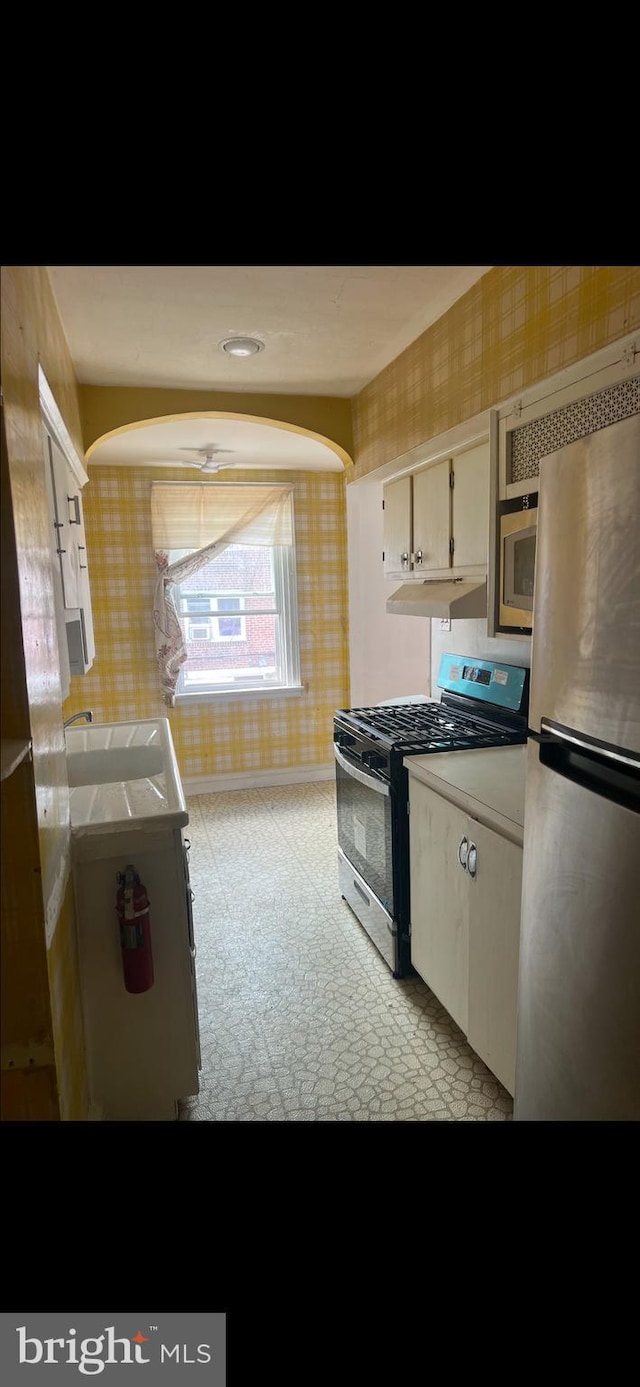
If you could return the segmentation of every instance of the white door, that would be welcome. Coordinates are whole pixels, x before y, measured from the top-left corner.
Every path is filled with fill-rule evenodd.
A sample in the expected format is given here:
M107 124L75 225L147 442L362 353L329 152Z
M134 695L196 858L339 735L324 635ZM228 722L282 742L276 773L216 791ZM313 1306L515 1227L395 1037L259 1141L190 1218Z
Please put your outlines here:
M471 568L486 567L488 560L489 509L489 446L488 442L455 457L453 465L454 482L452 494L453 567L458 568Z
M412 776L410 782L411 959L414 966L466 1035L468 1007L468 915L469 882L460 860L469 837L471 822L465 814Z
M413 476L413 539L414 567L416 572L437 570L449 567L451 563L450 545L451 527L451 490L450 483L451 461L447 459Z
M468 1039L473 1048L513 1096L515 1085L516 1023L523 849L472 819L469 823L470 845L467 876L469 908L469 984Z
M411 561L411 535L412 501L411 479L408 475L383 488L384 508L384 571L386 576L401 576L410 571Z

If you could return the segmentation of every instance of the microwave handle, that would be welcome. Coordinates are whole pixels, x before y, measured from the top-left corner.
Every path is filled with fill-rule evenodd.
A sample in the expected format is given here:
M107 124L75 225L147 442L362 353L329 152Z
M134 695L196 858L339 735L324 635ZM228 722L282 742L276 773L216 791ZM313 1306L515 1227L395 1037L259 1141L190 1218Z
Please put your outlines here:
M390 789L389 785L372 776L368 775L351 761L334 745L334 751L336 762L351 776L356 780L365 785L370 789L383 796L390 797Z

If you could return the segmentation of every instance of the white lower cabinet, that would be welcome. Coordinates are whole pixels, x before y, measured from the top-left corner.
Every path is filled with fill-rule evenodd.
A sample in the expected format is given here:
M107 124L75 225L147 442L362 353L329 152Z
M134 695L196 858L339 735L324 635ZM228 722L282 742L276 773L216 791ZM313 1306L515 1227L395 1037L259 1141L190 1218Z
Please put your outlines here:
M469 1039L469 1044L513 1096L515 1079L516 1018L522 865L522 848L410 775L411 956L413 965Z
M94 1118L117 1121L172 1120L177 1114L177 1100L198 1093L201 1061L195 966L196 953L185 844L179 827L166 827L152 833L136 826L134 817L132 828L111 833L107 822L99 832L72 831L72 856L89 1093ZM116 908L117 878L130 863L138 874L149 899L153 981L147 991L135 994L126 989L120 931Z
M411 959L414 966L463 1031L467 1033L468 999L468 883L458 861L458 844L468 829L468 820L465 814L422 784L412 779L410 784Z
M470 821L470 832L477 847L477 865L475 878L468 877L469 986L467 1035L469 1043L513 1096L515 1083L516 1024L522 872L522 848L482 825Z

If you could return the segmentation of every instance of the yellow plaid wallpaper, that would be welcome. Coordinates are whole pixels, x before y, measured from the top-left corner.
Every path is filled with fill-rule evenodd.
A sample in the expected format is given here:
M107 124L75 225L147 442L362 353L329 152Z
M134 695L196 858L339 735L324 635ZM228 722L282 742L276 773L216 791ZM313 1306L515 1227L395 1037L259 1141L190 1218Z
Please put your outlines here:
M356 467L349 472L350 482L385 463L598 350L635 329L640 323L640 267L545 267L527 266L494 268L368 384L352 401Z
M85 1063L73 896L70 880L46 955L44 914L57 910L59 876L69 869L70 851L69 805L49 543L50 525L38 390L38 369L41 365L80 457L83 452L78 389L73 365L45 266L2 266L2 373L11 497L11 524L15 535L19 597L3 583L3 618L20 630L21 640L14 642L12 655L22 666L28 692L28 727L34 759L22 767L23 785L29 778L37 816L37 827L26 807L30 796L11 807L11 833L20 848L2 859L7 881L22 873L20 897L28 901L27 881L41 884L43 896L13 917L13 936L20 942L15 956L3 947L3 978L11 993L16 1022L9 1033L6 1015L4 1041L25 1047L35 1035L42 1046L49 1042L49 1020L38 1003L33 979L48 975L49 995L47 1003L55 1055L57 1092L48 1068L15 1069L12 1080L16 1118L49 1119L86 1116ZM17 680L3 709L4 717L19 696ZM28 874L22 872L22 859L28 863Z
M168 716L181 774L185 778L218 776L329 765L332 760L332 719L335 708L349 705L348 606L345 480L343 473L260 471L260 480L293 484L294 493L302 694L298 696L264 696L168 709L161 698L154 646L153 601L156 573L152 542L150 498L152 481L186 481L184 470L89 466L90 481L83 494L96 650L95 664L86 676L72 678L65 716L89 706L97 721L121 721L141 717ZM255 474L234 471L233 482L255 480Z
M63 1120L84 1120L88 1112L88 1099L83 1022L79 981L79 966L72 876L70 875L67 884L58 922L47 956L60 1115Z

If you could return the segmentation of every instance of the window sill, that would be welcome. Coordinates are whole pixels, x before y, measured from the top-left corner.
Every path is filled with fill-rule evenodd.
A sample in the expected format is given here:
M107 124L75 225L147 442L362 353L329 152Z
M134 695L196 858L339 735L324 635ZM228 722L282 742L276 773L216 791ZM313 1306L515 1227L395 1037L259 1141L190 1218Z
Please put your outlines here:
M242 700L267 699L294 697L300 696L308 691L304 685L283 687L247 689L186 693L176 694L176 706L187 706L193 704L227 702Z

